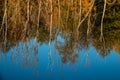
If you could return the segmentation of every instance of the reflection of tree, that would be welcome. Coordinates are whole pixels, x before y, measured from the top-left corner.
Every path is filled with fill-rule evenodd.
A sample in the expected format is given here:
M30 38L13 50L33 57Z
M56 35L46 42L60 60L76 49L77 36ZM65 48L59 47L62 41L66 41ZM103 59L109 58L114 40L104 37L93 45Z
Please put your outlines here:
M33 42L32 40L26 43L18 43L13 49L12 47L11 54L11 61L18 61L16 62L24 66L25 67L29 67L29 66L33 68L36 67L34 66L38 64L38 46L34 43Z
M6 52L10 50L10 46L9 42L5 41L7 42L0 42L0 51L4 52L2 53L8 53Z
M39 24L37 20L38 18L38 1L31 0L30 5L30 19L27 25L28 25L26 31L26 35L24 30L25 26L26 28L27 14L26 10L27 8L26 4L27 2L23 0L14 1L8 0L8 14L7 41L3 40L5 39L5 35L6 29L5 31L5 27L3 24L2 31L0 28L0 48L3 52L7 52L10 48L15 46L20 42L28 42L31 38L35 38L39 43L47 43L49 40L49 31L50 19L50 15L53 14L53 20L52 27L56 27L58 28L53 28L52 33L53 34L52 39L57 38L56 34L61 36L64 40L64 42L58 41L57 42L55 46L61 56L62 59L61 59L63 63L73 63L77 60L78 56L76 52L81 50L85 48L87 50L89 46L90 42L100 54L104 57L108 55L112 49L117 50L115 51L119 52L119 47L118 43L120 43L120 34L119 36L120 30L120 0L115 0L118 1L111 5L107 4L104 20L103 30L104 40L102 41L99 40L101 31L100 32L100 27L103 8L104 0L95 0L95 3L93 8L89 15L83 22L80 26L78 33L76 29L79 22L79 17L84 20L84 17L88 11L89 9L89 0L82 0L82 4L83 4L81 9L82 11L81 15L79 11L80 9L80 0L70 0L72 1L61 0L58 6L57 0L53 0L53 12L50 12L50 6L49 2L46 2L49 0L39 0L42 1L41 6L42 4L40 15ZM0 11L0 24L3 16L3 12L1 9ZM58 20L58 14L60 14L59 18ZM25 51L25 53L30 50ZM59 12L58 8L59 9L61 10ZM39 26L36 25L38 24ZM0 27L1 29L1 24Z
M65 41L63 43L59 41L58 43L57 41L56 48L60 54L64 63L66 63L70 61L70 63L72 59L70 59L71 55L76 53L74 53L74 50L78 49L79 50L81 50L83 48L87 49L89 45L89 43L93 42L92 43L93 47L95 47L95 48L100 55L104 57L108 55L110 52L110 51L114 49L117 52L119 52L119 45L118 45L120 38L119 34L120 32L120 20L119 22L120 16L119 11L120 11L119 7L120 7L116 1L116 3L112 5L108 5L107 8L104 20L104 26L103 30L104 36L104 40L102 41L100 41L100 27L102 12L101 14L103 7L103 3L101 0L100 2L96 2L95 4L97 8L96 7L96 12L94 12L96 13L92 12L98 16L92 16L95 18L92 18L94 23L95 24L91 24L94 25L91 30L92 31L88 36L87 31L87 24L85 23L84 22L79 30L79 33L78 42L74 34L77 33L73 30L75 30L75 27L72 27L74 26L70 24L74 24L74 19L71 19L76 17L72 17L72 16L67 19L72 21L69 22L69 20L66 25L68 26L67 28L63 28L62 32L63 32L62 38L63 37ZM74 44L76 44L77 42L77 46L74 48L73 49ZM70 25L67 25L68 24ZM65 36L66 35L68 36Z
M49 37L49 34L48 29L47 31L43 25L41 25L38 32L39 32L38 35L37 39L38 41L38 42L42 43L46 43L47 42L48 44L49 39L48 35Z
M105 15L103 28L104 40L102 42L99 40L100 28L100 22L102 14L101 11L102 13L103 6L103 2L101 1L99 1L99 5L96 1L96 8L97 6L96 10L97 16L96 15L95 25L92 31L93 35L93 42L92 40L93 45L100 54L105 57L107 55L110 53L110 49L111 51L117 42L118 44L120 37L119 35L120 31L120 10L119 8L120 6L118 2L120 1L117 0L116 3L115 3L112 5L107 5L107 7Z
M60 54L62 62L65 63L71 63L72 64L76 62L79 55L78 53L83 49L88 50L90 41L90 38L91 40L90 36L87 35L86 27L84 26L82 26L79 31L79 33L75 33L77 32L73 29L74 30L68 29L71 30L69 33L63 32L61 36L62 37L64 41L62 41L58 40L55 45L56 51L57 49L59 54Z
M0 21L2 21L3 11L3 0L0 0ZM0 24L1 24L1 23L0 22Z
M1 36L0 41L0 47L3 52L7 52L10 48L10 47L14 47L18 42L26 42L32 38L35 38L36 36L36 34L37 28L36 28L32 26L32 27L28 29L28 33L29 32L27 36L23 39L24 35L23 36L22 28L18 27L20 28L15 28L9 27L8 30L7 41L4 40L4 34L3 29L0 33L1 33L0 36ZM47 43L49 39L48 34L49 36L49 33L47 29L45 29L45 27L41 24L38 29L38 33L39 32L37 37L37 41L41 43L41 44L45 42Z
M1 60L3 56L6 56L2 54L1 52L2 50L4 54L5 53L6 53L8 52L5 52L9 50L9 55L11 56L7 59L10 59L11 63L14 62L17 64L20 64L22 67L27 68L31 68L33 72L35 72L36 75L37 71L36 69L38 65L38 46L36 42L33 42L36 40L32 39L27 42L23 42L25 43L20 42L16 43L16 45L15 46L11 48L12 47L6 47L10 45L8 43L6 44L2 44L0 45L0 49L2 49L0 52L0 60ZM4 50L6 51L4 52L3 50Z
M74 33L70 33L72 34L65 34L64 39L65 41L64 42L58 41L57 42L55 46L56 46L56 48L61 56L62 59L61 59L63 63L68 63L68 62L72 64L76 61L79 55L75 52L77 52L76 46L77 42L75 42L75 40Z

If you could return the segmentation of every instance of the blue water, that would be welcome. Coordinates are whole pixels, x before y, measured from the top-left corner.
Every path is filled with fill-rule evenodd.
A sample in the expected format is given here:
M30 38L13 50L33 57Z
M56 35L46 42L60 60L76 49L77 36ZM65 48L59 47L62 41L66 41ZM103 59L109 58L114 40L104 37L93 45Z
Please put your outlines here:
M20 42L14 47L13 47L5 54L0 51L0 80L120 80L120 57L113 49L110 53L110 54L105 57L103 57L97 53L97 52L91 44L88 49L88 53L87 54L86 49L81 50L78 54L79 55L75 62L75 63L72 64L68 62L69 63L64 64L62 63L60 54L57 51L54 47L54 43L53 41L50 45L46 43L42 44L42 45L34 41L36 40L32 39L28 42ZM65 41L61 39L61 41L62 41L64 42Z

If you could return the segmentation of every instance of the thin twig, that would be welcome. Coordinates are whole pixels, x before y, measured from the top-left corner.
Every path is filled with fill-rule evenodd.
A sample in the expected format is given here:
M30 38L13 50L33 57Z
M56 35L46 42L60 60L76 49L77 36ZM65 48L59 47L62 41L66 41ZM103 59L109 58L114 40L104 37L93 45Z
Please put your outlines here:
M88 11L83 19L78 23L77 30L79 30L80 25L83 23L88 16L92 9L94 5L94 1L96 0L94 0L90 3L92 3Z
M100 41L102 41L103 37L103 23L105 14L106 8L106 1L108 0L104 0L104 5L102 17L101 22L101 30Z
M50 20L50 38L49 42L51 42L52 36L52 28L53 24L52 26L53 20L52 22L53 14L52 12L53 10L52 0L50 0L50 13L51 11Z
M37 39L39 31L39 27L40 19L41 7L41 1L39 0L38 4L39 4L38 17L37 30L36 35L36 39Z

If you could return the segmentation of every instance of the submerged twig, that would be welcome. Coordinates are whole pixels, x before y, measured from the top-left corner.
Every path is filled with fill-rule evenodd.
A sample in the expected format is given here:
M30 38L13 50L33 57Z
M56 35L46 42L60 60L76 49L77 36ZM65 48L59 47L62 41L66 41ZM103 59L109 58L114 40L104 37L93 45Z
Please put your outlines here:
M39 25L40 22L40 18L41 8L41 1L39 0L38 4L39 4L38 14L38 18L37 22L38 20L37 24L37 28L36 37L35 36L36 40L38 38L39 28L40 23Z
M88 24L87 33L87 37L88 37L90 32L91 22L90 17L91 19L91 14L89 14L88 17Z
M78 30L80 26L85 20L88 16L90 12L91 12L94 5L95 0L93 0L91 3L91 5L88 11L83 19L78 23L77 30Z
M118 0L112 0L114 1L110 2L106 0L106 2L108 5L112 5Z
M52 14L53 10L52 0L50 0L50 13L51 11L50 18L50 38L49 42L51 42L52 36L52 28L53 24L52 26L53 20L52 22L53 16L53 12Z
M60 26L61 14L60 4L60 0L58 0L58 2L59 14L58 18L59 20L58 27L60 27Z
M5 18L5 42L7 39L7 30L8 26L7 15L7 2L9 1L5 0L5 15L6 13Z
M100 41L102 41L103 37L103 23L105 14L106 8L106 6L107 0L104 0L104 5L102 17L101 22L101 30Z
M3 17L2 23L0 31L0 33L3 28L5 23L6 28L7 26L7 0L5 0L4 5L5 5L5 9Z

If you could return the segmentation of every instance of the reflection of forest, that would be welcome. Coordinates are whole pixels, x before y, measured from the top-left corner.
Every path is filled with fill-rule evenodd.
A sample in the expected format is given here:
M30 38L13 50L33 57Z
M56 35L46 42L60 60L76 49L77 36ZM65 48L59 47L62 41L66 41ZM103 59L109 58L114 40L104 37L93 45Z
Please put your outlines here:
M111 5L107 4L104 20L103 31L104 37L102 41L100 39L101 29L100 31L102 13L103 9L103 0L95 0L94 5L91 10L89 14L80 26L79 29L77 28L80 18L79 20L80 16L83 20L89 10L90 4L91 6L92 0L90 2L87 0L82 0L82 4L84 3L86 4L82 5L81 14L81 16L79 12L80 10L80 0L75 0L74 2L70 1L63 0L59 2L56 0L53 1L53 6L52 4L53 9L51 13L50 10L50 4L46 2L48 1L46 0L40 0L36 1L32 0L29 4L29 10L27 10L27 2L23 0L19 1L14 1L8 0L7 6L8 4L7 13L7 17L2 17L4 16L4 12L5 6L1 0L0 1L0 9L1 7L0 14L0 50L4 53L5 53L15 46L20 42L28 42L31 38L35 38L39 43L48 43L49 41L49 36L51 27L49 27L51 23L51 14L53 14L52 17L52 35L50 39L55 42L55 49L58 50L59 54L61 55L61 59L63 63L68 63L66 62L74 63L78 57L77 51L78 52L83 49L88 49L90 44L92 44L95 49L96 49L98 53L104 57L108 55L109 54L111 50L115 50L119 55L120 53L120 4L119 0L115 0L117 1L115 3ZM57 40L57 39L58 34L59 35L64 39L64 42ZM26 12L29 11L29 13ZM41 7L39 6L42 5Z

